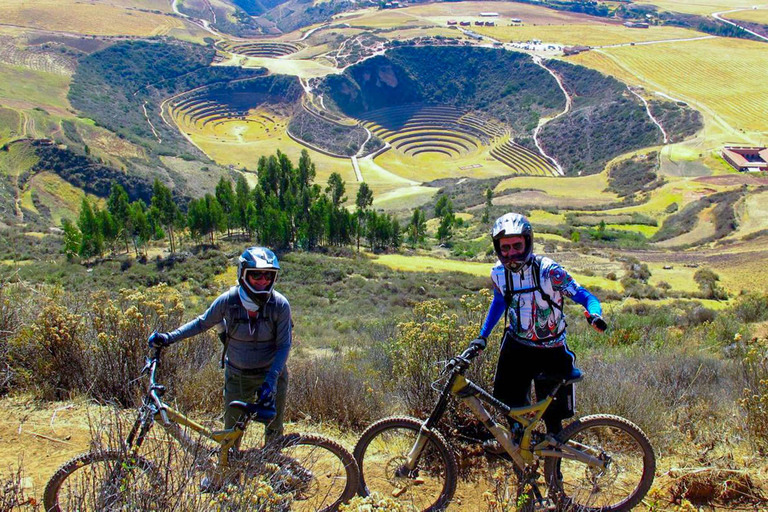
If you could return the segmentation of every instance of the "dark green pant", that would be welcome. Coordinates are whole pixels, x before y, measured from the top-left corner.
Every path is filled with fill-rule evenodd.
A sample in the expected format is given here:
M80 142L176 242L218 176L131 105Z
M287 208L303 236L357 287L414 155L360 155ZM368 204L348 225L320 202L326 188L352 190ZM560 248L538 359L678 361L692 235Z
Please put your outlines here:
M230 402L238 400L252 403L258 399L257 394L266 377L266 372L246 375L233 373L227 365L225 372L224 399L225 403L224 420L224 427L228 429L233 427L239 418L240 412L229 407ZM287 368L285 368L278 378L276 396L276 417L266 426L265 437L267 442L283 434L283 420L289 377Z

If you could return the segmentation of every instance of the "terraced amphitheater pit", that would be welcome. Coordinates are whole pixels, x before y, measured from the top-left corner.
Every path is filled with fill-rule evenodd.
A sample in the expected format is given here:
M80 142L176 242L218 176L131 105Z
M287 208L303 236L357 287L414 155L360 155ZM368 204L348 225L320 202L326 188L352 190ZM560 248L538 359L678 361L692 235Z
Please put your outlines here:
M527 54L487 48L436 46L401 46L348 68L342 74L325 77L316 90L329 114L354 119L373 137L380 138L387 147L376 155L376 163L408 179L423 181L444 177L469 175L479 177L510 175L560 176L556 163L566 162L565 174L599 173L609 160L623 153L659 142L661 133L645 112L639 100L628 94L620 82L583 67L552 61L541 64L533 61ZM616 137L617 131L610 119L618 119L624 130L634 132L638 137ZM566 111L566 91L574 96L573 107ZM543 122L546 126L535 141L533 132ZM553 74L560 78L563 88Z
M388 172L408 182L421 183L447 177L549 176L593 174L602 171L610 160L627 152L660 143L663 135L647 114L644 105L619 82L595 71L559 61L536 62L527 54L498 49L463 46L414 46L402 45L302 87L298 79L280 74L199 88L173 97L169 105L171 116L185 134L227 144L256 142L285 134L292 141L333 159L351 158L356 180L367 180L358 167L358 160L380 175ZM219 42L218 50L247 57L284 57L302 49L297 43L263 42Z

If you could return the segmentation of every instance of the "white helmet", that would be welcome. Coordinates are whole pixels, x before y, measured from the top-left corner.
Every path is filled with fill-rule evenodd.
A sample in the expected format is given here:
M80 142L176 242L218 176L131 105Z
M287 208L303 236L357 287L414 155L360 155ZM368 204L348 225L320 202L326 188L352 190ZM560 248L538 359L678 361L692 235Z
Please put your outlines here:
M271 296L280 268L278 260L275 254L269 249L262 247L250 247L245 250L239 258L238 269L238 283L246 293L256 304L263 305L268 301ZM248 272L265 272L274 273L268 288L263 290L258 290L251 286L247 278Z
M525 216L515 213L507 213L496 220L492 226L491 233L495 251L501 263L508 269L514 271L519 271L530 259L532 255L533 243L533 229L531 224ZM525 248L522 253L512 256L506 256L501 253L499 240L504 237L509 237L512 236L523 236L525 240Z

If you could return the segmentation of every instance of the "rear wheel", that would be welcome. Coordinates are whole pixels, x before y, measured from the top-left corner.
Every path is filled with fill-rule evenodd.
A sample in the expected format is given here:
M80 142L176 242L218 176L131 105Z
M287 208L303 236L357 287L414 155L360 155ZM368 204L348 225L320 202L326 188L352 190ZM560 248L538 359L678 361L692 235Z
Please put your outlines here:
M45 510L49 512L71 511L160 510L163 505L159 496L163 495L164 482L154 466L146 459L120 451L111 450L85 453L64 464L47 483L44 493Z
M655 456L648 437L635 425L622 417L608 415L594 415L577 420L564 429L558 436L562 442L607 463L603 471L578 461L557 457L547 457L545 464L545 472L551 496L558 504L559 510L587 512L607 512L631 510L642 500L652 485L655 471Z
M441 510L447 507L455 492L458 472L456 461L453 453L441 435L434 431L423 431L426 436L426 442L416 463L415 470L409 471L405 466L408 455L414 447L422 428L422 421L406 417L396 417L381 420L373 424L363 433L354 450L354 454L360 468L361 476L361 494L366 495L375 493L384 498L392 499L402 504L408 510L430 511Z
M303 511L310 512L335 510L354 496L359 486L359 471L353 456L344 448L336 442L321 436L300 434L291 434L275 440L263 449L247 450L241 453L241 462L252 467L245 471L248 476L264 478L277 494L286 496L291 500L290 509L294 511Z

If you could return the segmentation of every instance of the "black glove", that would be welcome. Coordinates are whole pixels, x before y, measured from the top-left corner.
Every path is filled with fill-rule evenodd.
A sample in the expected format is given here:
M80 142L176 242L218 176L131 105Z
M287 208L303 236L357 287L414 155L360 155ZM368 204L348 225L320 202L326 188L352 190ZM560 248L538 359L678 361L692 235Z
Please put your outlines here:
M486 337L482 336L479 336L471 342L469 346L469 348L473 348L477 350L483 350L485 349L487 345L487 341Z
M600 332L605 332L608 327L606 321L599 315L591 315L588 319L588 321L592 327L596 330Z
M261 386L258 392L259 401L265 405L270 406L274 406L276 391L272 384L266 381L261 385Z
M169 334L165 333L153 332L148 339L148 344L149 348L154 348L158 347L160 348L165 347L171 344Z

